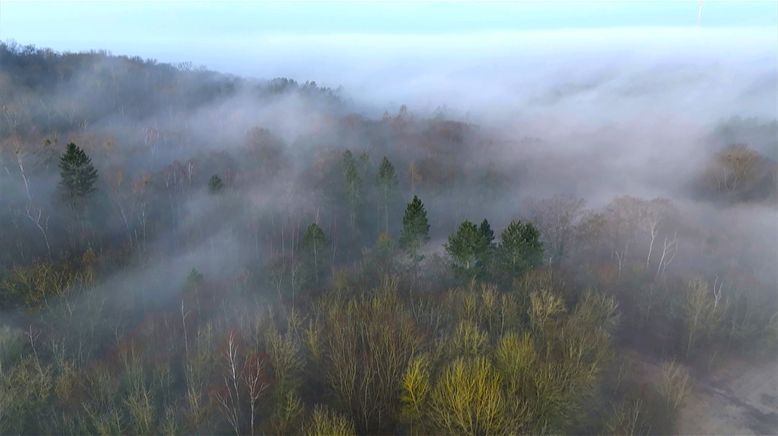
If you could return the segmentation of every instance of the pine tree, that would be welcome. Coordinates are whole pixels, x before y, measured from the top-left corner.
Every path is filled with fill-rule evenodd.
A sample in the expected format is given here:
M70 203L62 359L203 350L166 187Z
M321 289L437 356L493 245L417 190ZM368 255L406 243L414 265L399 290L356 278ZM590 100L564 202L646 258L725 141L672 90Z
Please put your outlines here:
M423 243L429 240L429 231L430 227L427 218L426 211L422 202L415 194L412 201L407 205L403 219L403 227L400 240L400 244L414 263L421 261L424 257L419 255L419 251Z
M513 220L501 234L501 242L498 249L499 270L504 279L509 280L522 274L528 270L541 264L543 256L543 245L540 241L540 232L530 223Z
M495 238L493 230L491 228L490 224L486 218L480 224L479 230L485 241L488 247L492 247L494 244L494 240Z
M83 150L73 143L69 143L65 152L60 158L59 164L61 179L60 185L69 204L75 208L81 205L83 200L95 190L95 184L99 174L92 164L91 159Z
M384 218L384 233L389 233L389 209L390 197L398 183L395 169L387 157L384 157L381 162L378 173L378 183L381 189L383 198Z
M219 176L214 174L210 178L208 183L209 191L214 194L219 192L223 189L224 185L222 180Z
M481 254L482 272L482 276L484 279L491 278L494 272L494 261L496 252L495 235L487 219L484 219L479 226L479 230L483 238L485 243L483 252Z
M301 251L304 264L314 283L318 285L323 274L325 265L323 253L325 252L328 242L323 230L315 223L311 223L307 228L304 234L301 244Z
M471 280L482 276L484 269L484 254L488 244L484 236L477 225L467 220L462 222L457 231L453 234L449 236L448 241L445 245L445 249L452 259L452 266L456 274L465 280Z
M346 196L349 208L349 221L353 230L356 230L357 217L357 213L361 196L361 187L362 181L359 172L357 162L350 150L346 150L343 155L343 167L346 192Z

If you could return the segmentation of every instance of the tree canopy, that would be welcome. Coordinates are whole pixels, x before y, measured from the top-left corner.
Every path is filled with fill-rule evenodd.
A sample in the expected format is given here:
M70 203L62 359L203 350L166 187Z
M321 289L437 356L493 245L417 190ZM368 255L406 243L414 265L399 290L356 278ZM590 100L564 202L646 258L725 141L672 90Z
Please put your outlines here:
M414 263L419 261L424 257L418 254L423 244L429 240L429 233L430 227L427 216L427 213L421 200L415 194L413 199L407 204L403 218L403 224L402 233L400 239L400 244Z
M497 267L503 278L512 278L517 277L532 268L541 264L543 259L543 245L540 241L540 234L536 228L531 223L518 220L514 220L502 231L500 243L498 247L498 263Z
M91 158L80 148L76 144L71 142L67 145L67 149L60 158L59 163L61 181L60 185L63 189L65 197L70 204L75 207L80 204L85 197L95 191L95 184L98 178L98 172L92 164Z

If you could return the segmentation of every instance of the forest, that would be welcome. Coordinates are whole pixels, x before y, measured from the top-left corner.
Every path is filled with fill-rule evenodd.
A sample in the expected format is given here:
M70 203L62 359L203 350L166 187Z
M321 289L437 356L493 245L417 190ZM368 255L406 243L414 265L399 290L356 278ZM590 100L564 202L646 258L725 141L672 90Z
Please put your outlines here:
M409 102L377 115L364 110L345 90L283 78L260 80L103 52L68 53L3 42L0 53L0 434L407 434L667 434L680 432L681 411L708 375L737 358L754 365L778 358L778 269L778 121L733 113L713 124L682 166L683 176L661 179L664 196L632 187L656 182L655 172L611 171L609 152L562 155L550 140L446 112L417 112ZM778 417L767 413L753 417L754 433L775 433ZM608 190L589 189L594 179Z

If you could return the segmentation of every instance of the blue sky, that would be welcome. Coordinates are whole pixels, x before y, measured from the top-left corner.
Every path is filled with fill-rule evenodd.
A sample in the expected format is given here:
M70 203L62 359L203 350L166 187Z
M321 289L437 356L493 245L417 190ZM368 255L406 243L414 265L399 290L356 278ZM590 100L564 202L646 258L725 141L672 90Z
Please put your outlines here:
M0 0L0 40L13 39L23 44L29 43L63 49L113 48L137 41L216 38L234 37L244 35L362 33L448 33L651 26L696 26L699 1L582 1L448 2L299 2L109 1L97 2ZM716 1L703 1L702 27L775 27L778 23L778 1Z
M696 53L713 50L719 58L732 53L757 50L760 57L775 51L778 46L778 1L717 1L713 0L591 1L435 2L360 2L110 1L60 1L0 0L0 39L66 51L105 49L117 54L136 55L171 63L188 62L227 72L258 77L288 76L299 79L313 78L333 85L350 83L344 76L346 70L363 75L375 74L379 69L398 74L429 64L432 69L444 64L449 71L471 68L454 62L466 57L476 66L487 56L492 65L518 56L527 59L535 52L550 59L558 53L622 49L627 54L638 48L651 57L651 50L670 53L686 48ZM700 3L704 6L698 27L698 14Z

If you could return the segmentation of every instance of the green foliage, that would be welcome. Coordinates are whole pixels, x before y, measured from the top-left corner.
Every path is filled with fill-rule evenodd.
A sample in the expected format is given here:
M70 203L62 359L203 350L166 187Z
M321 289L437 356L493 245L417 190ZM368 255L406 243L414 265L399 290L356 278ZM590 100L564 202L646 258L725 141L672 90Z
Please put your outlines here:
M415 194L413 198L407 206L403 218L403 226L400 241L400 246L405 250L412 262L417 263L424 258L419 252L423 244L429 240L429 231L430 227L427 217L427 213L422 202Z
M492 229L490 224L487 219L484 219L479 226L479 230L486 243L487 247L492 248L494 244L495 235Z
M98 178L98 173L92 164L91 158L80 148L75 143L69 143L66 150L60 157L59 164L61 181L60 182L65 198L72 207L77 207L81 206L84 199L90 194L95 191L95 184Z
M301 256L303 260L305 271L307 275L309 283L319 285L325 276L327 265L327 261L326 250L328 246L328 241L322 229L315 223L311 223L306 229L301 244Z
M498 247L497 259L497 265L498 273L503 279L508 281L541 264L543 256L543 246L540 240L540 235L536 228L530 223L526 223L519 221L512 221L501 234L501 241Z
M335 112L323 125L289 144L264 129L250 131L245 144L232 144L222 152L176 156L180 161L160 162L156 150L189 142L190 129L146 128L142 154L124 149L126 132L87 128L114 111L129 119L145 119L164 100L166 113L210 103L244 88L241 81L207 72L97 54L60 54L1 46L4 93L0 155L4 206L0 213L0 302L4 316L0 331L0 433L17 434L527 434L669 434L693 382L686 368L731 358L733 351L769 353L778 349L778 305L763 248L724 215L691 233L694 213L682 221L666 200L619 199L603 210L584 213L581 200L558 198L526 207L532 223L513 221L496 241L490 222L462 223L445 244L448 258L424 244L431 238L427 210L416 195L406 207L400 231L396 200L421 186L439 204L463 204L460 214L472 214L484 195L497 197L513 176L496 164L462 164L467 146L492 143L488 133L456 121L412 117L404 106L397 117L374 120ZM775 164L747 147L730 147L715 156L705 176L710 196L729 201L759 201L775 193ZM193 250L215 260L223 246L208 238L216 231L229 237L239 255L216 260L207 281L193 268L181 290L176 267L165 277L165 256ZM94 91L112 98L61 107L45 98L85 64L98 73ZM346 144L361 143L378 153L394 153L394 164L385 156L372 174L367 154L332 152L339 129L351 129ZM116 166L99 174L85 152L71 143L60 157L57 136L86 138ZM291 92L303 99L325 95L314 85L281 79L257 86L260 96ZM86 206L94 220L78 229L46 198L56 183L84 225ZM199 180L213 196L200 213L189 214ZM615 371L611 359L634 354L645 368ZM683 360L652 371L646 362L670 352ZM687 281L695 264L720 277ZM397 266L398 247L412 260L412 274ZM408 179L410 192L401 192L395 164ZM668 267L681 240L683 260ZM419 269L425 247L435 254ZM614 337L630 351L614 353ZM315 210L316 225L299 221ZM105 195L94 195L107 174ZM265 275L279 299L265 291Z
M360 175L357 162L350 150L346 150L343 154L342 162L343 168L344 178L346 197L349 208L349 221L353 229L356 230L358 209L362 200L362 179Z
M490 242L485 234L491 231L486 221L486 226L480 229L474 224L469 221L464 221L455 233L449 236L445 249L453 261L452 266L456 274L462 279L467 281L485 277L490 246Z
M204 278L203 274L194 267L187 276L185 284L185 289L190 290L198 289L197 288L202 285Z
M224 184L222 180L218 175L214 174L210 178L208 182L208 188L210 193L215 194L220 192L224 189Z
M381 191L384 213L384 227L383 232L388 234L390 230L389 225L389 213L391 197L398 184L396 173L394 167L388 159L387 157L383 157L378 170L377 179L378 184Z

